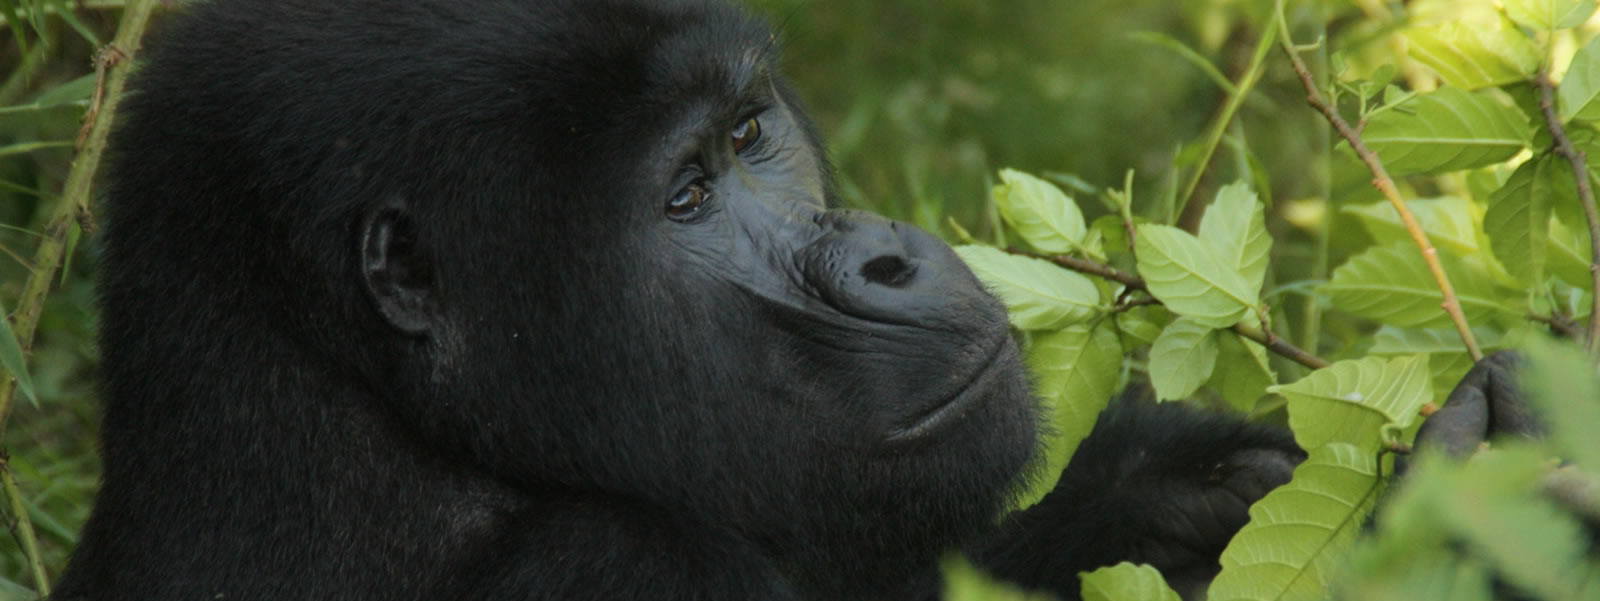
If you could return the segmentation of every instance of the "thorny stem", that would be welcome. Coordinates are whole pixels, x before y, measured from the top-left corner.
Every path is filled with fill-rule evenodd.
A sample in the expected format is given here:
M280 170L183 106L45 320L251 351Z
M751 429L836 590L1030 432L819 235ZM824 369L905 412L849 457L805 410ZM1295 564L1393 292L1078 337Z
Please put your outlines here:
M1585 344L1591 359L1600 355L1600 213L1597 209L1589 179L1585 153L1573 146L1555 109L1553 85L1546 70L1541 70L1535 82L1540 92L1540 107L1548 130L1554 139L1554 153L1567 159L1572 168L1580 202L1586 218L1591 246L1590 272L1592 283L1591 295L1593 302Z
M1144 280L1136 275L1120 271L1109 265L1066 255L1044 255L1007 247L1006 252L1020 256L1024 256L1046 260L1070 270L1117 282L1131 290L1137 290L1149 294L1149 290ZM1316 369L1330 365L1327 361L1296 347L1263 328L1240 323L1232 326L1231 330L1242 337L1249 339L1278 354L1312 369Z
M1481 359L1483 354L1471 330L1452 285L1438 257L1438 252L1407 206L1393 180L1388 174L1377 154L1363 143L1359 134L1321 94L1310 71L1300 57L1292 41L1283 12L1283 1L1279 0L1275 9L1281 50L1287 55L1307 94L1307 103L1320 112L1339 134L1348 143L1374 176L1373 183L1394 206L1432 274L1442 295L1441 306L1450 317L1473 360Z
M39 318L52 282L65 257L67 242L72 226L82 221L88 212L91 186L105 148L116 107L150 16L158 0L128 0L116 35L109 47L116 50L100 52L100 60L116 62L97 66L97 73L102 77L104 94L97 113L85 116L91 120L82 149L74 159L61 195L52 209L12 319L12 329L26 356L31 349ZM27 555L36 591L43 597L50 597L50 586L37 545L36 535L17 483L10 469L9 456L0 451L0 485L9 499L16 520L15 529ZM0 379L0 437L3 437L16 391L15 378Z

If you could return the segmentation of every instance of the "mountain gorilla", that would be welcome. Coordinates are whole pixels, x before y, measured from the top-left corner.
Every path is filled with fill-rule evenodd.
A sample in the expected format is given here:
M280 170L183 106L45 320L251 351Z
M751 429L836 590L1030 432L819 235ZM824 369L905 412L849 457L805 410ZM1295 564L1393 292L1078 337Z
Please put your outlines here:
M959 548L1001 577L1076 599L1077 572L1126 560L1155 564L1191 597L1204 587L1250 502L1287 478L1300 453L1283 433L1176 407L1123 403L1109 411L1044 503L1000 521L1017 488L1031 478L1040 418L1003 310L945 244L916 227L837 208L817 132L776 70L775 35L734 8L698 0L219 0L187 7L150 46L119 118L105 201L102 337L105 401L103 490L56 598L98 600L935 599L940 555Z

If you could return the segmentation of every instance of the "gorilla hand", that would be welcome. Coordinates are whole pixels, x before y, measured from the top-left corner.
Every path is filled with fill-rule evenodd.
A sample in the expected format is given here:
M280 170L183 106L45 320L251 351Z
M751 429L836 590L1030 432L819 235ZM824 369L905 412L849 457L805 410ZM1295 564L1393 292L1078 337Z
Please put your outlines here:
M1123 561L1150 564L1161 571L1171 586L1187 599L1199 598L1219 569L1218 557L1236 532L1249 520L1248 507L1275 487L1288 482L1295 466L1304 458L1287 431L1181 405L1118 400L1100 418L1092 434L1080 445L1053 492L1037 505L1009 517L1001 532L972 555L996 576L1027 587L1049 590L1065 600L1079 599L1079 573Z
M1418 451L1426 447L1439 448L1452 457L1465 457L1478 449L1481 444L1498 435L1538 437L1543 435L1544 429L1534 416L1524 395L1516 381L1516 372L1522 363L1522 356L1513 351L1501 351L1485 357L1475 364L1452 391L1441 408L1430 416L1419 429L1414 446ZM1409 469L1410 457L1398 456L1395 463L1396 477L1403 475Z

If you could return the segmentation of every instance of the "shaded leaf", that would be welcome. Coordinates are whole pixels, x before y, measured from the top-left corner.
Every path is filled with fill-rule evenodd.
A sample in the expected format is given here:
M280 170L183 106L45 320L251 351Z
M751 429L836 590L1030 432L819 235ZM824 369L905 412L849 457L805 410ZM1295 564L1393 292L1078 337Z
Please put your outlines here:
M1458 88L1443 88L1430 93L1417 95L1395 107L1372 116L1362 134L1363 142L1378 154L1392 175L1435 174L1493 164L1509 159L1525 147L1529 130L1528 119L1521 110L1488 95L1471 93Z
M1087 436L1114 393L1120 377L1123 354L1117 334L1107 319L1092 327L1088 324L1075 324L1059 331L1035 334L1028 349L1027 362L1037 382L1036 393L1054 431L1048 434L1044 442L1042 479L1022 494L1019 509L1031 506L1053 489L1079 443Z
M1100 294L1094 283L1084 276L1039 259L1012 255L989 246L964 245L955 247L957 253L983 282L1007 305L1011 324L1021 330L1055 330L1086 319L1100 310Z
M15 381L19 391L37 408L38 402L33 384L28 372L23 352L5 311L0 310L0 367L10 374ZM0 385L4 385L4 380L0 378Z
M1188 318L1180 318L1163 330L1152 346L1149 358L1149 375L1158 399L1163 400L1179 400L1191 396L1199 386L1211 377L1218 355L1218 338L1215 328L1194 321Z
M1137 227L1136 252L1138 272L1145 280L1149 291L1170 310L1197 323L1217 327L1231 326L1258 303L1257 292L1251 291L1245 279L1237 270L1225 265L1215 254L1211 247L1184 231L1168 226L1145 224Z
M1260 398L1266 394L1269 387L1277 384L1277 374L1271 366L1269 357L1265 348L1256 342L1246 339L1231 331L1223 330L1217 332L1219 353L1218 363L1227 367L1220 370L1214 370L1209 385L1216 390L1231 407L1246 413L1253 411Z

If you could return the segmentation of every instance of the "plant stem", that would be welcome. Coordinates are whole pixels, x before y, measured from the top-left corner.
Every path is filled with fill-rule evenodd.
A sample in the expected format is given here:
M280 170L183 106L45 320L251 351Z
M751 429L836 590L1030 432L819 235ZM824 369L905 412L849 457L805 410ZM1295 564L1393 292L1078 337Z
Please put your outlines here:
M13 331L26 356L31 349L39 318L56 272L63 263L69 232L87 214L92 184L104 151L118 100L133 65L132 58L137 49L157 0L128 0L114 40L99 56L100 61L117 61L103 71L105 95L98 110L93 115L85 145L74 160L61 196L57 199L46 225L13 317ZM9 499L17 522L15 528L27 554L36 590L42 597L49 597L50 588L30 517L22 501L21 491L10 469L9 456L0 452L0 483ZM2 441L16 391L13 378L9 383L0 384L0 441Z
M1567 159L1573 171L1578 197L1586 218L1591 246L1591 262L1589 268L1591 276L1591 294L1593 302L1585 344L1591 359L1600 356L1600 213L1597 209L1586 165L1586 153L1574 147L1566 133L1555 108L1554 87L1546 70L1540 70L1535 82L1540 92L1540 107L1546 126L1554 141L1554 153Z
M1177 204L1169 218L1170 225L1178 223L1207 169L1226 131L1241 106L1263 74L1265 58L1273 45L1277 32L1269 23L1263 29L1262 35L1253 53L1250 63L1244 71L1209 133L1207 138L1205 152L1197 162L1193 173L1177 197Z
M1289 59L1307 94L1307 103L1318 110L1351 147L1373 175L1373 184L1389 200L1396 210L1430 270L1442 295L1441 307L1450 317L1469 354L1475 361L1482 358L1483 354L1470 328L1449 278L1438 257L1438 252L1406 204L1393 180L1388 174L1377 154L1364 145L1359 134L1322 96L1309 70L1294 47L1283 12L1283 0L1276 2L1275 13L1280 33L1280 46Z
M1016 255L1046 260L1070 270L1117 282L1132 290L1137 290L1149 294L1145 281L1136 275L1120 271L1109 265L1066 255L1044 255L1007 247L1006 252ZM1296 347L1265 329L1240 323L1231 326L1232 331L1261 345L1269 350L1312 369L1317 369L1329 365L1327 361Z

